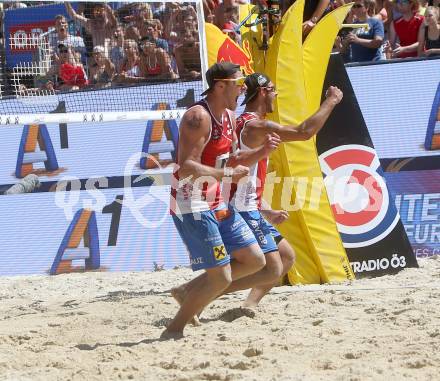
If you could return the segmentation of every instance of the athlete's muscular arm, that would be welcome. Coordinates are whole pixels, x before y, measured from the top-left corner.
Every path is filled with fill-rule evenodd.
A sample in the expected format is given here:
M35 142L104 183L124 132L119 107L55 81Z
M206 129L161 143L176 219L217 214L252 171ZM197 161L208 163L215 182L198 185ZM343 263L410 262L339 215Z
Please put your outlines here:
M209 138L211 120L209 114L200 106L195 106L184 114L180 125L178 153L179 177L184 178L191 176L195 179L204 176L210 176L220 181L224 175L224 170L205 165L201 163L201 156L206 143ZM240 166L234 169L233 180L234 181L248 174L248 168Z
M262 159L267 158L271 152L278 148L281 141L280 137L275 133L271 133L266 135L264 143L259 147L249 150L243 151L239 150L231 155L227 162L227 166L234 167L238 165L250 166Z
M250 147L253 147L252 142L255 144L261 144L261 140L264 135L268 133L274 133L278 134L283 142L290 141L303 141L309 139L319 132L324 125L336 105L339 104L343 96L342 92L336 87L330 86L326 94L326 99L321 105L318 111L298 126L287 125L286 127L274 122L263 120L255 120L249 121L247 127L243 133L242 138L246 145L250 144Z

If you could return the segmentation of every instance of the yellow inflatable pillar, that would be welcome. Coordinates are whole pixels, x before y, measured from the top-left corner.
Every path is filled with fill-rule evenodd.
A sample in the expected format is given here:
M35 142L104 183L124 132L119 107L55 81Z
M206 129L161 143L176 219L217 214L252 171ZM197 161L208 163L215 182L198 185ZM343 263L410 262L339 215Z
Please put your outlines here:
M305 142L293 142L284 144L271 158L271 165L275 170L276 176L281 178L281 183L273 186L273 208L283 208L290 212L290 219L279 226L280 231L294 247L297 257L296 265L289 273L289 282L294 283L316 283L342 281L355 278L341 241L327 197L315 145L315 141L312 139ZM302 46L302 20L304 0L299 0L287 11L277 32L273 38L266 56L266 72L277 86L278 94L275 111L269 118L281 124L298 124L318 109L327 65L333 42L350 6L341 7L324 17L314 28Z

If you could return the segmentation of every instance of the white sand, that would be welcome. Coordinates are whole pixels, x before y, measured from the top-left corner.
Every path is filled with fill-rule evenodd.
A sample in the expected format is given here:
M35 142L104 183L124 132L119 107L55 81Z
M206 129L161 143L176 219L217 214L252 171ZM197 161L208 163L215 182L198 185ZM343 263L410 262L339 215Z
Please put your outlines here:
M232 294L216 302L205 311L202 327L187 327L185 338L178 341L158 341L164 322L176 312L177 306L167 291L171 286L193 277L192 271L184 270L150 273L94 273L62 275L53 277L43 276L0 278L0 380L97 380L120 379L151 380L363 380L440 380L440 257L420 260L421 268L405 270L397 275L359 281L351 285L280 287L264 299L254 314L235 310L243 299L244 293Z

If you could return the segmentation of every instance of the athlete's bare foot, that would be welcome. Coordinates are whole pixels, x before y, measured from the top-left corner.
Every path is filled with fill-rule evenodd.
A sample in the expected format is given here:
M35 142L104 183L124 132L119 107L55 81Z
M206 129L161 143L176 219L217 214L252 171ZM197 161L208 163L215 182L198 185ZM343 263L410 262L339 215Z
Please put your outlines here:
M242 305L243 308L248 308L252 309L256 307L257 307L258 303L258 301L250 300L245 300Z
M162 333L160 337L161 340L178 340L184 337L183 334L183 332L178 332L168 331L168 329L165 329Z
M186 296L186 292L184 286L180 286L171 289L171 294L175 300L176 300L179 305L182 305ZM201 326L201 324L197 315L195 315L190 321L190 323L194 326Z

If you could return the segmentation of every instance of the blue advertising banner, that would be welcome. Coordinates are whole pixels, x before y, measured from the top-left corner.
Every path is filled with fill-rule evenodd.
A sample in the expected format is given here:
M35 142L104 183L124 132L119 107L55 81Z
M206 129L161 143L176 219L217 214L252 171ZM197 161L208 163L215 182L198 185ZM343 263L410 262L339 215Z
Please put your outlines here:
M2 146L0 153L0 193L19 180L20 176L26 173L26 162L41 154L54 165L56 158L57 170L35 161L32 166L43 185L38 193L0 196L0 245L3 251L0 261L0 275L44 273L53 274L65 271L99 271L152 270L189 264L187 254L168 213L170 167L144 170L139 155L145 145L148 123L125 120L110 123L82 123L52 124L39 128L21 125L0 127ZM375 180L385 201L389 196L389 207L381 207L377 219L391 221L383 231L403 246L396 251L390 246L375 266L392 266L393 253L405 258L402 231L406 231L414 253L419 256L438 254L440 249L439 217L440 171L421 171L419 159L424 158L434 163L440 152L426 149L424 145L440 78L440 59L378 65L351 67L347 70L361 111L352 122L365 124L372 139L367 134L361 137L348 127L343 138L353 134L350 143L358 146L345 148L358 150L368 162L355 164ZM40 112L42 107L52 112L63 101L67 112L138 111L152 109L155 103L167 101L172 109L191 91L196 101L202 91L202 82L185 83L100 90L77 93L56 94L52 103L39 104L10 99L0 102L0 119L7 109L9 114ZM370 264L365 258L366 247L348 248L359 253L350 261L359 271L369 275ZM168 150L158 148L160 161L171 160L173 147L164 133L162 141L155 144L167 146ZM50 139L52 150L46 144L42 154L39 146L34 152L26 152L22 146L33 138L47 143ZM351 245L359 245L359 239L371 245L371 238L346 236L358 240ZM337 122L328 141L334 141ZM370 229L357 235L378 233ZM377 234L375 245L380 244L381 234ZM379 180L384 173L387 187ZM378 155L372 153L371 139ZM409 264L399 262L398 270ZM61 191L52 193L57 183ZM88 226L85 231L78 230L78 226ZM347 115L341 115L342 120L347 123ZM336 159L341 153L331 151ZM400 211L401 222L395 222ZM361 156L348 156L359 161ZM332 147L320 147L326 152ZM382 210L392 213L382 216ZM408 167L414 161L416 167Z
M440 254L440 171L405 171L407 172L389 173L385 174L389 188L391 189L395 202L408 237L411 243L414 253L418 256L422 257Z
M439 201L440 189L440 151L437 146L440 115L439 107L440 93L440 59L410 61L404 60L393 63L346 67L370 135L382 166L387 184L414 252L418 256L428 256L440 253L440 205Z
M438 91L440 80L440 58L435 59L410 61L403 60L392 63L387 63L372 65L347 67L348 74L374 145L385 171L429 169L440 169L440 150L426 148L425 143L428 131L432 135L438 126L433 116L433 109L438 103L439 98Z
M36 46L30 46L27 42L29 39L34 38L41 34L46 32L55 25L54 17L59 14L68 17L64 4L51 4L51 5L28 7L30 8L9 9L5 11L4 20L5 46L6 50L5 52L7 68L11 69L15 66L21 63L28 63L32 62L32 57L36 50Z
M94 256L99 258L99 266L89 270L98 271L153 271L161 268L168 269L178 266L188 266L189 262L185 247L175 227L169 212L170 186L154 186L137 188L126 187L118 189L90 189L86 191L54 192L0 196L0 223L1 229L0 244L2 251L0 258L0 275L50 274L53 268L55 273L59 273L63 264L65 272L88 270L84 262L91 258L91 240L95 243ZM93 236L89 238L81 235L75 244L63 245L64 238L72 238L67 234L70 227L75 228L75 217L82 211L94 211L95 221L89 222L94 226ZM64 267L68 261L70 267Z

